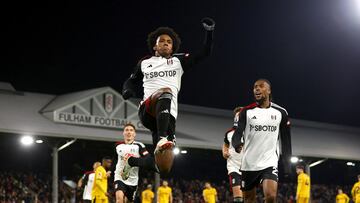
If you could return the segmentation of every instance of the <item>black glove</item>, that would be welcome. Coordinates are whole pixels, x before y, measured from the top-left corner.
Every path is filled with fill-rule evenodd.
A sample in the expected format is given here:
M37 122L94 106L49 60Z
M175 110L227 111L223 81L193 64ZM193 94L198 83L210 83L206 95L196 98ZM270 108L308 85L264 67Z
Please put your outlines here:
M208 17L206 17L201 20L203 26L205 30L209 31L213 31L215 28L215 21L212 19Z
M123 99L127 100L127 99L131 98L134 94L134 92L128 89L126 91L125 89L122 93Z

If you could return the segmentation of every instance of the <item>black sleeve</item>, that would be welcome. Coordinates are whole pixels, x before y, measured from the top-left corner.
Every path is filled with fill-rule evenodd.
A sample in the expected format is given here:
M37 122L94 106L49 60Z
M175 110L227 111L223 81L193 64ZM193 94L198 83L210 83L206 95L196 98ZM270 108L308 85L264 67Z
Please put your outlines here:
M228 145L230 145L230 140L228 139L228 135L230 132L235 131L235 129L237 128L233 127L227 131L224 136L224 143Z
M210 55L212 50L213 40L213 32L215 31L205 31L205 37L203 45L199 52L195 53L194 55L188 54L183 55L183 57L180 57L180 60L182 64L183 70L186 71L190 69L199 62L203 59Z
M138 147L140 157L144 157L148 155L149 153L146 148L146 146L142 143L137 142L136 144Z
M82 180L83 181L82 186L83 188L86 184L87 185L88 180L89 176L89 174L87 173L83 175Z
M285 174L290 174L291 170L291 166L290 159L292 155L291 135L290 128L290 121L289 121L287 113L285 111L283 112L282 113L282 120L280 126L280 135L281 147L281 151L282 161L284 165L284 170Z
M124 99L128 99L133 96L135 95L135 90L141 80L142 80L143 76L141 69L141 61L139 61L137 65L135 67L133 71L133 72L128 79L124 82L122 90L122 95Z
M113 159L113 163L117 163L119 161L118 158L117 148L118 144L116 142L114 145L114 152ZM110 171L115 171L116 169L116 164L111 164Z
M239 149L240 147L243 143L243 135L246 125L246 110L242 110L239 116L238 127L236 129L232 138L232 145L237 152L239 152Z
M145 156L149 155L149 153L146 148L145 145L141 144L139 144L139 153L141 157L145 157Z
M224 143L228 145L230 144L230 143L227 136L229 132L228 130L225 134L224 139Z

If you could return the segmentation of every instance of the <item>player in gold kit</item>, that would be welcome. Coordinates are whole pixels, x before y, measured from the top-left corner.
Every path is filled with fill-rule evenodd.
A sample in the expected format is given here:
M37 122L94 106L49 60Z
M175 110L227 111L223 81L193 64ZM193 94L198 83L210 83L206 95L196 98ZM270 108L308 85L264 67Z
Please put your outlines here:
M102 160L102 165L96 168L95 172L94 185L92 191L92 203L108 203L108 197L109 195L107 191L108 187L108 177L110 174L106 171L110 169L112 162L111 158L109 157L104 157Z
M304 167L300 165L299 164L296 168L296 172L298 175L298 181L296 197L297 203L308 203L310 198L310 177L305 173L304 172Z
M351 191L352 196L354 203L360 203L360 174L356 177L358 178L358 182L355 183Z

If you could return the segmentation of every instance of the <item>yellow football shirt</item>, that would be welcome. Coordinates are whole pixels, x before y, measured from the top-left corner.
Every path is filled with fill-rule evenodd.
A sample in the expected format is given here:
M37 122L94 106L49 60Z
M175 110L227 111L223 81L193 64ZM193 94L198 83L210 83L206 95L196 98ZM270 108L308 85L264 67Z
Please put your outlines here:
M297 198L310 198L310 187L311 183L310 182L310 178L307 174L303 173L301 173L298 175L298 179L297 192L296 194Z
M215 188L210 187L208 190L207 188L203 190L203 196L206 203L214 203L216 202L216 198L217 192Z
M92 199L107 199L107 196L106 196L108 184L106 171L104 167L103 166L99 166L95 171L94 185L92 191Z
M350 199L345 193L341 193L343 194L338 194L336 197L336 203L348 203Z
M360 203L360 181L356 183L355 183L351 191L351 193L355 203Z
M143 191L141 195L142 197L142 203L152 203L152 201L154 197L154 192L153 192L149 189L147 189Z
M172 192L172 189L169 187L160 186L158 189L158 203L169 203L170 201L170 196Z

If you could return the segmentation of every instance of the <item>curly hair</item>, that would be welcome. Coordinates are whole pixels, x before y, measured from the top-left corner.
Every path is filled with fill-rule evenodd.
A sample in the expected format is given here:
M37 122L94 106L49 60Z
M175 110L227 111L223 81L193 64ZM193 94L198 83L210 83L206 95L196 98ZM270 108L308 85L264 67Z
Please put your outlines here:
M173 41L173 53L176 53L179 49L181 42L181 40L177 33L171 28L167 27L159 27L154 31L150 33L149 34L147 40L148 48L150 52L150 53L154 54L155 50L154 52L153 48L155 45L158 37L161 35L165 34L170 36L170 37Z

